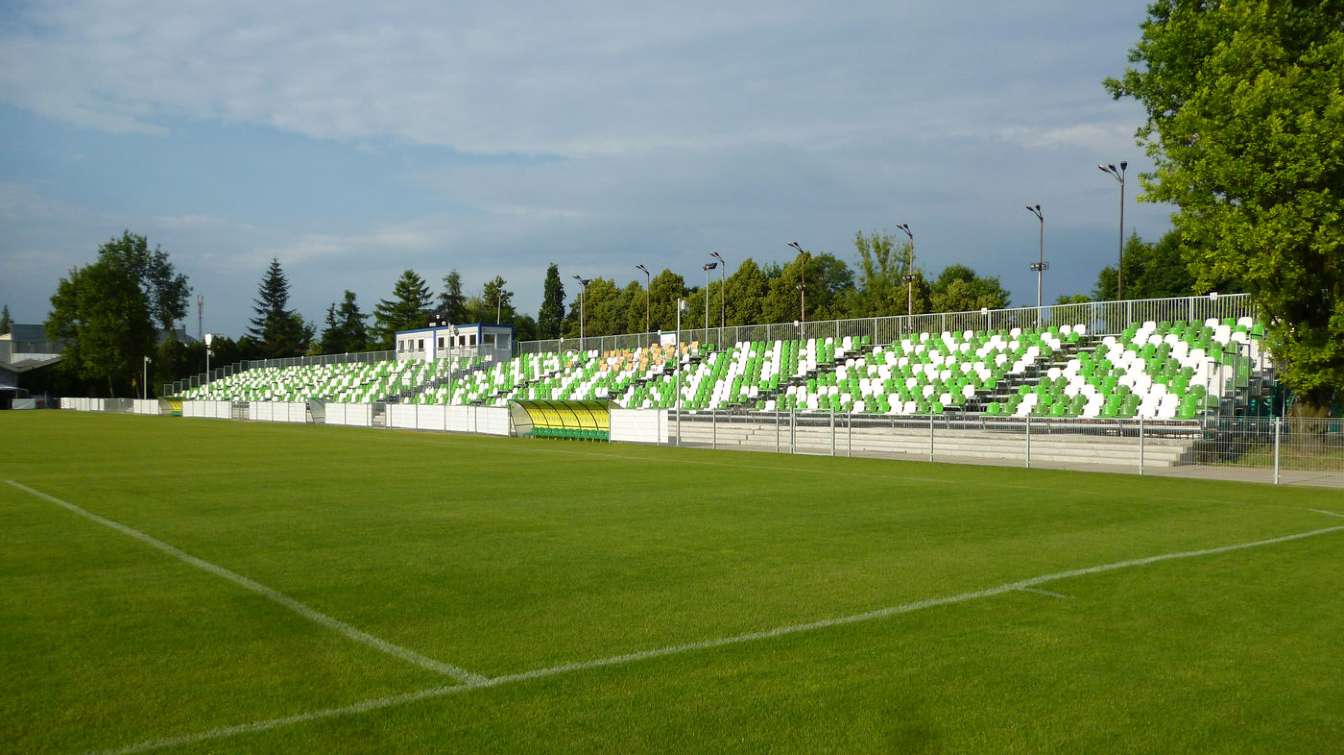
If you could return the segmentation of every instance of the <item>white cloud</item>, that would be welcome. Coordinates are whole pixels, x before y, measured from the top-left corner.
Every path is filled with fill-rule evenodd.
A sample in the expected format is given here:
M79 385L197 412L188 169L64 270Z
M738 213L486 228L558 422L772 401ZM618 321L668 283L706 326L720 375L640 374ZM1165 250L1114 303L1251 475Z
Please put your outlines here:
M1134 149L1135 123L1127 121L1117 122L1094 122L1078 123L1065 126L1040 128L1016 127L1001 129L997 136L1004 141L1014 143L1029 149L1081 148L1104 154Z

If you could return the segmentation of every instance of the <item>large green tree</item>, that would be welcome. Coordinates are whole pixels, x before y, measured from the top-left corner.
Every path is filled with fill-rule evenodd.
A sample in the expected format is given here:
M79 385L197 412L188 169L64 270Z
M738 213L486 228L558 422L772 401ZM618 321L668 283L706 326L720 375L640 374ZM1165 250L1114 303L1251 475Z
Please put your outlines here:
M910 268L911 244L908 239L898 242L894 235L883 232L874 232L868 235L859 230L855 237L854 243L859 262L858 272L859 306L861 311L854 314L861 316L880 316L906 314L912 304L927 304L912 301L913 288L908 289L905 277ZM913 312L922 312L926 309L915 305Z
M1308 404L1320 407L1344 387L1344 3L1225 0L1219 3L1165 0L1152 4L1124 76L1105 82L1114 97L1132 97L1146 108L1147 120L1137 133L1157 169L1142 179L1148 199L1177 205L1173 223L1194 250L1190 266L1200 286L1226 279L1242 279L1269 322L1268 338L1282 380Z
M450 323L463 323L467 321L468 315L466 304L467 298L463 292L461 276L457 271L453 270L443 278L444 289L438 296L438 313Z
M769 280L765 271L751 257L744 259L735 272L726 280L727 321L729 325L746 325L762 323L764 302L769 290Z
M677 324L676 302L687 295L687 287L683 277L666 268L652 278L649 286L651 313L651 327L656 331L672 331ZM683 327L689 327L689 320L683 318Z
M375 318L376 328L384 348L392 348L396 331L424 327L428 322L433 299L430 289L422 277L413 270L406 269L395 283L392 298L379 301L375 308Z
M562 331L562 325L565 319L565 308L564 303L565 291L556 263L551 263L546 270L543 287L543 298L536 322L539 337L547 339L560 337Z
M1008 306L1009 296L997 277L978 275L966 265L954 264L944 269L930 286L930 297L933 312L952 312L973 311L985 308L1000 309Z
M283 358L301 355L305 353L313 336L313 331L297 311L288 308L290 285L278 259L273 258L258 288L258 294L254 302L254 316L250 321L248 334L257 344L258 356L265 358Z
M67 342L60 368L63 373L86 386L105 385L109 398L123 391L131 392L139 385L144 357L154 354L156 330L137 270L117 255L100 255L99 260L82 268L76 268L59 281L56 292L51 299L52 308L45 327L49 336Z
M480 308L476 314L476 321L484 323L508 323L514 320L513 293L507 289L507 281L501 276L496 276L484 285L480 299Z
M345 290L341 304L332 303L327 310L325 326L321 336L321 353L344 353L365 351L369 348L368 315L361 311L357 302L356 294L352 291Z

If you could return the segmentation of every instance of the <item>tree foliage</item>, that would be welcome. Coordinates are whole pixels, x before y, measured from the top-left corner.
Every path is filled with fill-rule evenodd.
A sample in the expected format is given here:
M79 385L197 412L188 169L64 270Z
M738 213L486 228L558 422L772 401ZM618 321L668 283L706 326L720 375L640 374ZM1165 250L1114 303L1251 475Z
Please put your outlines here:
M45 326L49 336L67 342L60 368L67 375L88 386L105 385L109 397L134 390L140 383L144 357L154 353L156 329L151 318L151 306L142 288L138 270L117 254L102 255L100 249L100 258L90 265L74 269L58 283L57 290L51 299L52 308Z
M419 274L407 268L395 283L391 299L380 300L375 309L375 326L384 348L391 348L394 342L396 331L424 327L428 322L433 299L429 286Z
M314 334L298 312L288 308L290 286L278 259L273 258L258 288L258 294L254 302L254 316L250 321L249 335L257 345L257 356L265 358L283 358L301 355L306 352Z
M0 308L0 335L4 335L10 333L12 325L11 315L7 304Z
M513 293L508 290L506 280L501 276L496 276L484 285L479 301L479 307L476 311L474 319L478 322L487 323L508 323L514 320L514 311L512 302Z
M564 298L565 294L563 283L560 277L558 266L552 262L547 268L543 284L543 298L536 322L538 333L541 338L555 338L560 336L562 331L562 324L565 318Z
M1006 308L1010 299L997 277L978 275L966 265L954 264L945 268L930 286L930 299L933 312L955 312Z
M438 295L438 314L451 323L465 323L468 319L467 300L463 292L461 275L454 269L443 278L444 290Z
M1147 118L1137 135L1156 165L1155 172L1142 178L1148 199L1176 204L1173 223L1192 250L1189 262L1198 286L1212 287L1222 280L1242 280L1269 321L1268 338L1282 381L1309 403L1323 406L1344 384L1344 3L1295 3L1242 0L1208 3L1163 0L1152 4L1124 76L1105 82L1114 97L1133 97L1146 108Z
M322 353L350 353L363 351L369 349L368 315L360 311L354 291L346 290L339 306L335 303L331 304L328 309L320 343Z

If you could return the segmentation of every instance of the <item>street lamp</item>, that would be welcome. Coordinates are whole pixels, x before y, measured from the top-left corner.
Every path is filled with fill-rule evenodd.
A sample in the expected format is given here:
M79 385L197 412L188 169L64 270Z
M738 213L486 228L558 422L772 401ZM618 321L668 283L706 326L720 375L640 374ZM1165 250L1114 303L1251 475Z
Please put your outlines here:
M721 323L720 327L721 331L726 327L726 282L725 278L726 274L726 262L719 252L715 251L709 255L713 258L718 260L720 268L721 278Z
M497 311L496 324L499 324L501 319L502 301L502 297L505 290L501 287L497 292Z
M903 223L895 226L900 230L908 237L910 243L907 264L907 271L904 279L907 284L907 316L912 318L913 312L913 283L915 280L914 267L915 255L915 244L912 232L908 224Z
M800 268L799 281L795 286L800 293L800 323L805 325L806 319L805 299L806 283L806 262L809 255L801 246L798 242L792 241L787 244L796 250L803 259L803 263Z
M1116 179L1120 185L1120 213L1119 244L1117 268L1117 300L1123 300L1123 266L1125 191L1125 172L1127 168L1127 161L1120 161L1118 170L1115 164L1097 165L1098 169Z
M650 318L651 308L651 273L645 265L640 264L635 266L635 268L642 271L646 274L646 322L645 333L651 332Z
M574 275L573 278L580 283L582 288L580 296L581 311L580 316L580 341L579 350L584 351L585 322L586 288L592 279L585 279L578 275Z
M710 272L718 267L718 262L707 263L702 266L706 274L705 301L705 318L704 322L705 334L705 342L708 343L709 339L709 288Z
M152 360L147 355L143 357L143 366L142 389L143 399L147 400L147 374L148 366Z
M686 300L678 298L676 308L676 336L674 348L674 368L676 423L677 446L681 446L681 436L680 429L682 392L681 387L681 354L682 346L680 338L681 332L681 317L687 306Z
M1043 271L1049 268L1044 257L1044 219L1040 204L1027 205L1026 209L1038 218L1040 226L1039 261L1030 265L1030 269L1037 273L1037 298L1038 318L1040 315L1039 309L1043 306Z

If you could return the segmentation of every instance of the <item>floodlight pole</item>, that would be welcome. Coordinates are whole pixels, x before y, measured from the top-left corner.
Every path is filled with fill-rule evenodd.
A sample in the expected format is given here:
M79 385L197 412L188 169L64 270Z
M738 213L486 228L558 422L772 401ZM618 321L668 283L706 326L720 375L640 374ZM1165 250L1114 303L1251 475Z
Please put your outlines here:
M805 294L806 288L806 264L809 255L801 246L798 242L792 241L787 244L796 250L803 261L800 267L799 278L799 282L796 286L800 293L800 323L805 325L806 319ZM800 327L800 339L802 336L802 331Z
M1043 214L1040 204L1027 205L1026 209L1038 218L1040 227L1039 256L1039 261L1031 265L1030 269L1037 273L1037 300L1038 318L1040 314L1039 310L1043 305L1043 271L1048 268L1044 255L1044 221Z
M709 290L710 272L718 266L718 263L707 263L702 266L706 274L705 301L705 317L704 321L705 339L706 345L709 340L709 315L710 295Z
M581 307L580 318L580 345L579 350L582 352L585 348L584 342L585 334L585 322L586 288L592 279L585 279L578 275L574 275L573 278L580 283L582 288L580 296L580 303Z
M726 326L726 260L722 257L718 251L713 251L710 256L718 260L721 277L721 319L720 330L722 331Z
M686 300L678 298L676 306L676 334L674 346L674 368L676 424L677 447L681 446L681 366L680 362L681 346L681 315L686 306Z
M915 251L915 244L912 232L908 224L902 224L896 225L909 239L910 243L906 274L904 277L907 284L907 317L910 318L913 314L913 283L915 279L914 271Z
M205 333L204 336L206 362L205 383L208 384L210 377L210 364L211 348L213 337L213 333Z
M143 399L147 401L147 374L148 366L151 362L151 358L146 355L143 359L142 395Z
M635 268L642 271L646 274L646 303L645 334L651 332L651 273L645 265L639 264Z
M1120 183L1120 209L1119 216L1120 220L1117 269L1117 300L1123 300L1123 259L1124 235L1125 187L1126 183L1125 174L1127 167L1127 161L1120 161L1118 170L1115 164L1098 165L1099 170L1110 175Z

